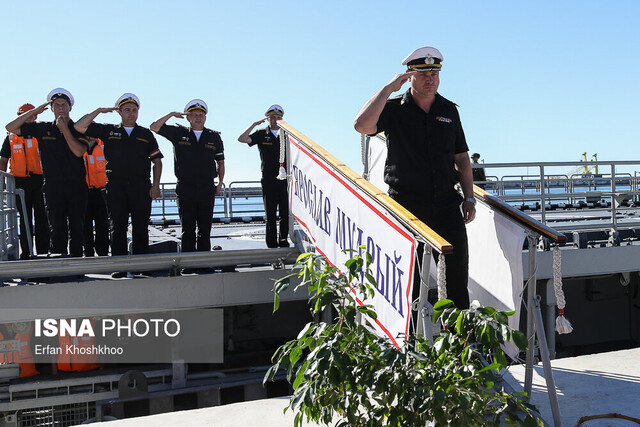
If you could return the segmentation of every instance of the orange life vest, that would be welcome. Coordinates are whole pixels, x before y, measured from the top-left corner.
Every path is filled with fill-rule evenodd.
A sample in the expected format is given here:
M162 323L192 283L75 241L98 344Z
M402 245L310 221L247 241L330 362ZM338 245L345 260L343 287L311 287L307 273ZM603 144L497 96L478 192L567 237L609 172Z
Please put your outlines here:
M42 175L42 170L38 148L38 142L36 138L26 138L10 133L9 136L9 141L11 149L10 168L11 173L17 177L26 177L32 174Z
M13 339L19 340L20 349L18 352L0 353L0 363L18 363L20 367L20 377L30 377L39 374L35 366L35 362L31 348L30 335L31 327L28 332L16 334ZM0 331L0 341L5 339Z
M96 139L96 144L93 149L92 154L86 153L84 155L86 174L86 180L89 188L105 188L107 180L106 173L106 161L104 156L103 143L100 139Z
M98 354L73 354L70 352L65 351L67 345L74 345L79 348L85 348L92 347L95 343L95 338L91 336L72 337L67 335L63 336L59 335L59 345L62 351L60 355L58 355L57 365L59 370L64 371L87 371L95 369L101 366L98 362L99 356ZM92 319L92 325L94 325L94 320Z

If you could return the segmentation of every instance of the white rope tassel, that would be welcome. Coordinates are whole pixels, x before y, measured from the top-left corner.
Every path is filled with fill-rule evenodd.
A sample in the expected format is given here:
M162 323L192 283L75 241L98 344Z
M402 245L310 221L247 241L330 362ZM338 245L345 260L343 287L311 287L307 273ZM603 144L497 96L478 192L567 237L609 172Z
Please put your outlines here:
M280 148L279 165L280 163L279 172L276 179L280 180L286 180L287 176L286 169L284 168L285 154L285 138L284 134L280 136L279 140L280 146ZM279 132L283 132L281 128Z
M564 310L566 303L562 286L561 263L561 257L559 245L555 245L553 251L553 285L559 311L559 315L556 319L556 331L560 334L567 334L573 331L572 325L570 323L564 316Z
M437 268L437 274L438 296L438 300L442 300L447 298L446 281L446 271L445 256L440 252L439 256Z

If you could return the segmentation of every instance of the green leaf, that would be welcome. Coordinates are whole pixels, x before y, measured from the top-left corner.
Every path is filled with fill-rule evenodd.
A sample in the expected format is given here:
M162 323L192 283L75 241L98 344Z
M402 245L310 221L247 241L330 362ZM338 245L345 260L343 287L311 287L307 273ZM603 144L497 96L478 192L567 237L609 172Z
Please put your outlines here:
M273 309L272 313L275 313L279 308L280 303L280 299L277 292L274 293L274 298Z
M528 346L528 342L525 334L522 332L518 330L513 330L512 333L512 338L513 342L517 345L520 350L526 350Z
M299 347L297 347L293 349L289 357L291 365L295 365L298 361L300 358L302 354L302 349Z

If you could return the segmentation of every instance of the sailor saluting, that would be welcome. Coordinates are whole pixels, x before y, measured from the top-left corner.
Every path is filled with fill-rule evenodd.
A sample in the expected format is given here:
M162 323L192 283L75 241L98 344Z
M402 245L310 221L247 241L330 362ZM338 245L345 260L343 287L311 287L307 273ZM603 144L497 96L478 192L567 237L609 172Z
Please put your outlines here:
M467 289L468 273L468 248L465 224L473 220L475 216L475 200L473 196L473 182L467 144L456 105L437 93L443 57L439 50L432 47L422 47L414 51L401 62L407 67L406 72L397 75L377 92L362 108L355 119L354 126L359 133L373 135L383 131L386 135L388 148L384 180L389 186L389 195L410 211L453 245L453 254L446 255L447 289L448 297L460 308L469 308L469 298ZM410 88L402 95L389 99L391 94L399 90L409 80ZM459 181L464 197L460 196L454 187Z
M186 104L183 112L170 112L151 124L151 130L168 139L174 145L174 170L178 180L176 188L178 206L182 227L182 252L197 251L209 251L211 247L210 236L215 197L222 189L225 172L224 147L220 133L205 127L208 110L207 104L202 99L193 99ZM191 127L165 124L171 117L187 119ZM214 183L217 176L218 184Z
M17 135L27 135L37 138L44 181L43 188L50 230L50 253L69 254L76 257L83 257L83 236L84 216L87 199L87 189L83 156L87 149L86 144L76 138L80 136L74 128L74 124L69 115L75 100L70 92L63 88L56 88L49 93L46 102L21 114L6 126L7 130ZM31 119L45 111L50 106L54 116L54 122L36 122Z
M162 154L153 133L148 129L137 125L138 111L141 104L137 96L131 93L125 93L116 100L114 107L99 108L84 116L75 124L76 130L89 136L103 140L107 180L106 189L108 206L112 223L111 246L113 255L128 255L127 240L128 218L131 214L133 249L133 254L145 254L149 252L148 226L151 210L151 199L160 197L159 186L162 168ZM122 121L119 125L92 123L98 114L118 111ZM150 181L151 164L153 164L153 182ZM122 277L123 273L114 273L116 277Z
M289 213L287 185L286 179L283 180L279 169L286 164L284 148L280 145L278 120L282 119L284 111L280 105L274 104L268 108L265 114L266 118L261 119L251 124L238 138L239 142L246 143L250 146L257 145L260 151L262 176L261 180L266 217L266 243L269 248L282 247L289 247L287 238L289 230L288 219ZM268 127L251 133L254 127L266 121L270 122ZM276 222L279 222L279 234L276 228Z

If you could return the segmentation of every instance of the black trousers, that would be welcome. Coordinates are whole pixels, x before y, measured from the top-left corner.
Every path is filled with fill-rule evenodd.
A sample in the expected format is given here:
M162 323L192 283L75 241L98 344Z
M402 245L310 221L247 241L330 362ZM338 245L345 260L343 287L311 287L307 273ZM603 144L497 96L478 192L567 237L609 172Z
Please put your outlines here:
M88 199L84 227L84 255L88 257L96 254L100 256L107 256L109 251L109 220L106 202L105 188L90 188L88 191Z
M288 246L287 236L289 232L289 214L287 180L267 179L261 179L263 194L263 198L266 216L266 243L269 248L283 247ZM279 222L279 234L276 227L276 222Z
M447 297L455 303L458 308L464 309L469 307L469 296L467 287L468 281L468 265L469 259L466 229L460 208L461 199L457 198L449 203L443 204L428 203L423 200L394 194L392 197L437 233L453 245L453 253L445 256L446 269ZM437 263L439 254L434 252L434 257Z
M179 181L176 187L176 191L178 199L178 210L182 227L182 234L181 238L182 252L203 251L211 251L210 232L211 234L213 212L215 200L215 186L213 182L208 183Z
M25 204L28 217L24 218L21 199L17 197L17 206L20 217L19 233L21 252L20 259L27 259L32 255L29 249L26 225L28 223L31 234L35 239L35 252L38 254L48 254L50 243L50 235L49 226L42 188L43 184L43 175L32 175L28 177L15 177L16 187L23 189L25 196Z
M107 204L111 222L111 243L112 255L128 255L127 240L127 234L129 215L131 216L132 232L133 254L145 254L149 252L149 239L148 228L151 210L151 198L149 194L151 183L147 180L109 180L106 186Z
M47 180L43 186L46 207L50 226L50 253L67 254L76 257L83 257L83 232L87 198L87 185L85 179L74 181L55 181Z

